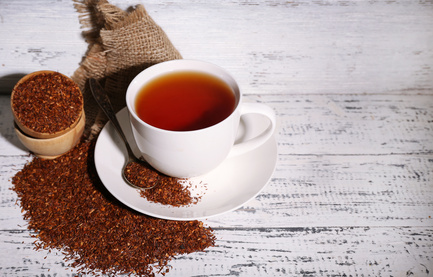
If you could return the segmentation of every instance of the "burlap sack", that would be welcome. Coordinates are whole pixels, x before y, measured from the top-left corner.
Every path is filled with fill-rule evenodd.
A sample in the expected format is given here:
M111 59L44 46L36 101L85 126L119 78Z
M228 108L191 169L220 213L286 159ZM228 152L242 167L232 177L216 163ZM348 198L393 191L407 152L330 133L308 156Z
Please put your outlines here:
M139 5L127 11L122 10L105 0L74 0L76 8L80 15L80 23L85 30L83 35L89 44L88 50L78 69L74 72L72 79L80 86L84 95L86 118L86 136L90 139L96 135L107 121L105 116L94 101L87 84L88 78L97 78L105 87L116 112L125 106L125 94L128 85L137 74L151 65L164 61L183 58L172 44L165 33L153 20L147 13L143 6Z

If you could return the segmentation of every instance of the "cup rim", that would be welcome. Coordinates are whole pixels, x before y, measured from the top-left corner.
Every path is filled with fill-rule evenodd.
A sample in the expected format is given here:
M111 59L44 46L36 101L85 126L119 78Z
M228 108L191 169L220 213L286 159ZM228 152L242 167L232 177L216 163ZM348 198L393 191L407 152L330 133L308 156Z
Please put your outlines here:
M176 134L186 134L202 132L208 129L213 128L224 123L234 116L240 107L240 104L242 100L242 94L239 85L231 74L223 68L215 64L199 60L189 59L179 59L175 60L165 61L150 66L145 69L135 76L128 86L126 93L126 103L129 114L133 116L135 120L149 128L160 132ZM217 70L226 77L230 79L231 83L229 85L234 91L236 99L235 107L231 113L231 114L221 121L213 125L203 128L194 130L184 131L169 130L156 127L142 120L135 112L134 102L139 89L143 86L143 82L140 82L139 79L144 78L149 75L145 80L150 80L156 77L167 73L185 70L192 70L201 71L199 66L211 67L216 70ZM204 71L221 79L223 79L220 74L214 74L208 71ZM182 65L189 64L195 68L182 67ZM222 80L227 83L226 79Z

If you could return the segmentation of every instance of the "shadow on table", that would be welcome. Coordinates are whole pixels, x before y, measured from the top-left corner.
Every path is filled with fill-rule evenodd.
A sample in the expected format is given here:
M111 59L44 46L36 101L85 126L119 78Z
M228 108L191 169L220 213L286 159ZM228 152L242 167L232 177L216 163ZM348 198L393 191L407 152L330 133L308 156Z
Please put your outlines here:
M15 85L25 74L11 74L4 76L0 77L0 104L1 108L0 113L0 135L10 143L17 148L22 150L27 151L27 150L21 143L15 134L14 127L14 122L12 112L10 106L10 94L12 90Z
M0 95L10 95L15 85L20 79L26 75L27 74L21 73L13 73L15 74L11 74L3 76L0 77Z

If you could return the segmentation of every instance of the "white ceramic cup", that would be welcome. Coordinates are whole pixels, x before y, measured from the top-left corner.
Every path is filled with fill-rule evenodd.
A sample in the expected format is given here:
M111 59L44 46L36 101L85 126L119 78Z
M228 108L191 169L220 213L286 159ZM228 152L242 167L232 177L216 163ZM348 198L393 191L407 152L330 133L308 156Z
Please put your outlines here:
M242 95L237 83L231 75L223 69L213 64L201 61L181 59L159 63L144 70L135 77L128 87L126 95L126 102L129 113L132 130L136 143L145 160L157 170L169 176L187 178L202 175L214 169L228 157L241 154L250 151L266 142L273 134L276 123L276 118L273 109L263 104L257 103L242 103ZM177 71L196 71L213 75L221 79L232 88L236 102L234 111L224 120L210 127L191 131L171 131L158 128L148 124L139 118L136 112L135 103L137 94L144 85L154 78ZM249 113L255 113L263 115L269 119L269 127L258 136L250 140L235 144L237 132L241 116Z

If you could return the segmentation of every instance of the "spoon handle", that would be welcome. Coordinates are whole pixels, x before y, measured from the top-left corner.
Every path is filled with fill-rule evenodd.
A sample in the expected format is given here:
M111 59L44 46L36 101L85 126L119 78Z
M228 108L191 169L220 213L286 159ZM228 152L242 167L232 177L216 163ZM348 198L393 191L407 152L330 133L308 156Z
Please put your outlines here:
M90 88L92 92L94 98L99 106L112 123L120 136L124 142L127 148L128 154L133 155L133 153L127 140L118 121L107 94L100 84L96 79L90 78L89 81Z

